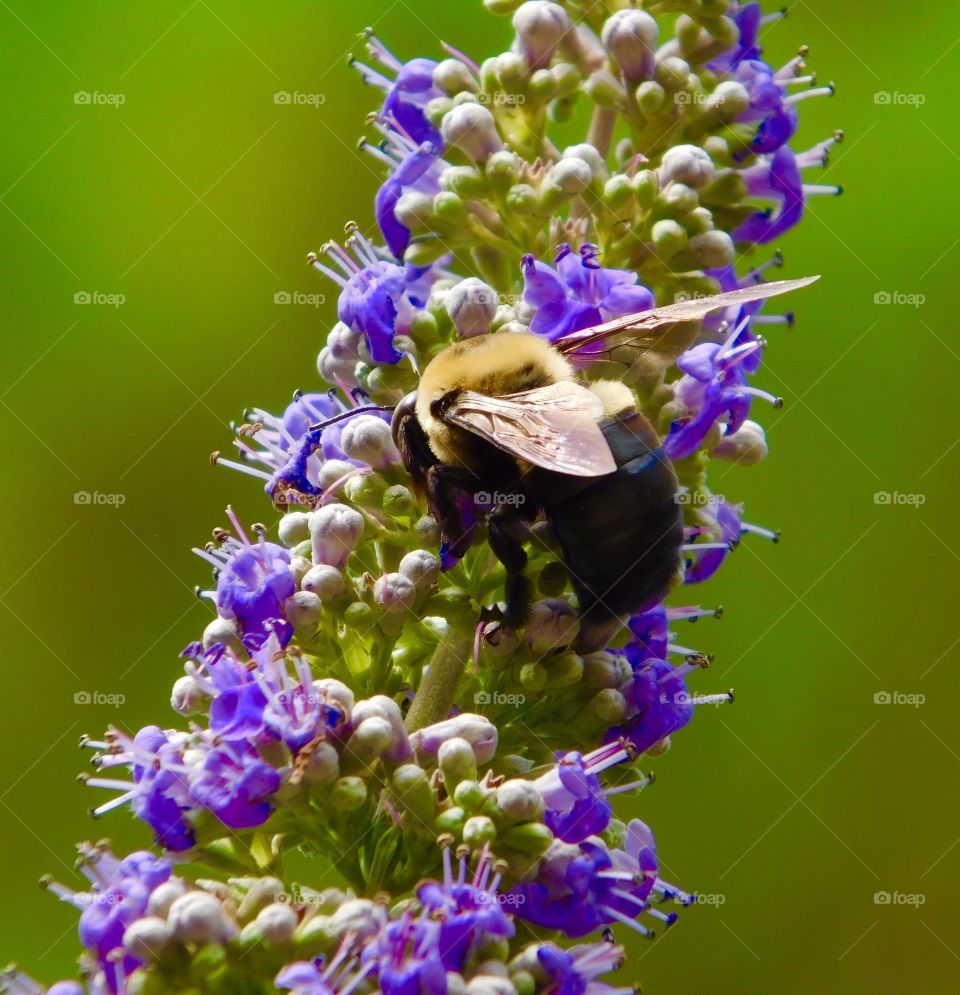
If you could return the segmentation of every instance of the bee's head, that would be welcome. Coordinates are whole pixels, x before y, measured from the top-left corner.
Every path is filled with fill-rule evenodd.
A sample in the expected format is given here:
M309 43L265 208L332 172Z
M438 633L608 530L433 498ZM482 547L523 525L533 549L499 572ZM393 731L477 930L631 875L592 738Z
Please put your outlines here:
M398 403L393 411L391 427L394 444L399 446L399 429L405 417L410 416L415 416L415 410L418 396L418 392L415 390L406 394Z

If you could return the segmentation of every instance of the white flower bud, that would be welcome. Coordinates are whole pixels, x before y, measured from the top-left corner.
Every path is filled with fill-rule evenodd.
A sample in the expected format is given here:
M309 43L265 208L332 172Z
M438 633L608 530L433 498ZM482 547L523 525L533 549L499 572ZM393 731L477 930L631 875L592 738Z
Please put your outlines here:
M181 878L172 878L161 884L152 892L148 901L147 914L165 919L168 915L172 903L187 892L188 886Z
M489 155L499 150L502 146L493 115L487 108L475 103L465 103L453 108L445 114L441 123L441 133L445 143L456 146L475 162L483 163Z
M218 643L228 648L239 649L241 645L238 628L234 620L217 617L207 625L202 635L202 644L205 650Z
M538 819L544 811L544 802L541 794L537 787L530 781L521 779L512 779L506 781L497 788L496 798L497 806L504 815L515 822L524 822Z
M475 976L466 984L466 995L516 995L516 988L508 977L498 977L488 973Z
M334 678L321 678L313 681L313 686L319 695L323 695L343 711L346 722L350 722L354 707L354 694L348 686Z
M328 742L318 742L313 745L308 752L303 772L304 779L311 783L318 783L330 780L339 776L339 755L334 747ZM305 756L302 751L300 757Z
M406 227L415 230L420 230L429 227L434 214L433 207L433 197L415 190L408 190L397 201L394 211L397 219Z
M354 934L357 940L363 940L379 931L379 918L377 914L377 907L374 902L367 899L350 899L341 904L331 917L331 925L334 932L339 938L349 934Z
M525 630L525 637L528 644L535 653L542 654L552 649L568 645L578 636L579 624L575 610L565 599L543 599L532 606Z
M396 572L383 575L374 583L373 592L374 601L385 611L391 614L401 614L411 609L416 599L416 588L412 580L403 574Z
M440 572L440 563L437 556L425 550L417 549L408 553L401 559L398 570L412 582L418 590L428 589L434 585Z
M322 602L317 595L309 591L298 591L284 602L283 608L285 616L291 625L297 630L315 628L320 619L322 611Z
M469 777L475 777L477 763L473 748L467 740L459 737L453 737L440 744L437 754L438 764L445 775L453 776L457 780Z
M433 83L451 97L463 91L474 92L477 88L476 81L466 65L458 59L448 58L438 63L433 70Z
M282 944L292 941L298 924L298 917L288 903L273 903L261 910L253 923L256 934L263 937L267 942L274 944Z
M368 465L376 470L383 470L398 463L400 458L392 439L390 425L381 418L371 415L359 415L347 421L341 436L341 447L351 458Z
M202 891L190 891L173 902L169 910L168 921L173 937L180 942L199 944L223 942L233 937L237 929L226 917L220 902L212 895Z
M747 89L738 81L728 80L719 83L706 100L705 107L719 113L725 121L732 120L749 108L750 95Z
M333 504L322 507L310 515L310 528L314 562L340 567L344 565L360 540L364 529L364 519L358 511L341 504Z
M338 321L328 335L326 344L317 357L317 367L322 379L329 383L342 383L348 387L358 386L356 375L356 365L363 359L366 348L361 336L346 325Z
M327 490L331 486L345 476L356 470L354 465L344 460L334 459L324 461L318 474L318 483L323 490Z
M562 6L548 0L529 0L520 6L513 16L512 24L516 33L518 46L532 68L537 69L548 66L555 52L572 28L570 18Z
M304 574L300 585L302 590L312 592L324 603L332 601L346 593L347 585L342 572L335 567L325 564L319 564L312 567Z
M414 749L432 755L436 755L441 744L450 738L459 737L466 740L472 747L478 763L486 763L494 756L498 739L497 729L486 717L472 713L462 713L452 718L449 718L411 733L410 741Z
M354 751L362 757L371 757L380 756L392 745L394 738L394 731L392 725L387 719L377 716L372 716L361 721L348 741L347 753Z
M689 240L688 248L695 253L702 268L717 268L726 266L733 262L735 251L733 240L729 234L718 229L714 229L695 236Z
M383 695L375 695L359 702L353 707L351 720L356 727L373 716L386 720L392 728L393 732L392 744L384 756L393 763L403 763L411 757L412 750L400 706L393 699Z
M123 935L123 947L128 954L140 961L149 962L159 958L171 937L171 933L167 923L159 917L148 916L143 918L136 920L128 926Z
M282 543L288 547L292 547L310 538L309 525L309 513L295 511L284 515L278 525L278 535Z
M208 694L203 690L191 676L185 675L177 680L174 684L171 696L171 705L180 715L188 716L205 710L210 699Z
M769 453L764 430L760 424L747 419L736 432L728 436L723 436L711 455L744 466L754 465L765 459Z
M458 333L463 337L467 337L484 334L489 331L490 326L497 312L498 297L495 291L482 280L475 278L468 278L459 282L446 293L444 300L444 306Z
M593 175L590 165L584 160L579 158L560 159L551 169L548 176L548 181L569 196L577 195L587 189L592 181Z
M624 9L616 12L605 22L601 34L602 43L618 64L626 80L632 82L652 78L656 69L655 48L658 37L658 26L653 17L643 11L635 9Z
M664 153L659 172L662 187L673 180L694 188L699 188L710 180L714 174L714 167L710 156L702 149L697 146L686 144L672 147Z
M565 148L561 156L561 160L574 159L582 160L588 164L594 176L606 179L608 174L607 165L604 159L596 147L588 143L581 143Z
M298 587L302 582L303 578L313 566L311 561L306 557L301 555L295 555L291 557L291 569Z

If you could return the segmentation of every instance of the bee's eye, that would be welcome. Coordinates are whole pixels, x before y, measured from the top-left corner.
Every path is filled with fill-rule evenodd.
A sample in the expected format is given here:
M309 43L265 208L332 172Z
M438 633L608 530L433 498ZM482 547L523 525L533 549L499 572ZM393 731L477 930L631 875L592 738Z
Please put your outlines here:
M414 415L418 396L417 391L412 391L404 396L395 407L392 416L391 427L394 443L398 445L399 428L405 418Z

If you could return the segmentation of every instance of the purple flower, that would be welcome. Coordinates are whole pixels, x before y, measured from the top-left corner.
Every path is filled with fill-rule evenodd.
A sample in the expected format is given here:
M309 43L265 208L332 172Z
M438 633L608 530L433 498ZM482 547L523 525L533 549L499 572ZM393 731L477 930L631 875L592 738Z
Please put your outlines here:
M765 19L762 14L761 5L755 2L743 4L734 3L728 13L738 27L738 41L733 47L709 63L711 69L717 72L726 71L736 67L742 60L758 59L761 52L758 42L759 30Z
M280 788L280 775L273 767L261 760L255 748L242 740L224 741L209 750L203 760L198 773L191 780L191 793L193 798L219 818L225 825L233 829L244 829L262 825L274 810L268 799Z
M629 271L603 268L597 260L598 247L588 244L581 245L579 254L574 254L568 244L559 247L555 269L529 255L523 256L524 301L535 310L530 326L531 331L554 341L571 332L603 323L610 319L650 309L654 302L652 292L637 283L637 274Z
M359 71L364 82L377 87L386 94L379 118L387 126L407 136L415 143L431 142L438 148L442 147L440 134L426 118L424 111L430 101L445 94L433 84L433 71L437 64L427 58L416 58L403 64L374 36L368 34L368 49L372 58L386 70L395 74L392 79L385 73L354 60L353 64Z
M296 995L339 995L354 990L373 969L372 963L356 970L350 967L348 959L352 951L352 938L347 937L328 963L322 956L310 961L300 961L289 964L276 975L274 983L277 988L291 991Z
M639 820L633 820L628 827L624 849L610 849L596 836L573 846L555 840L547 852L537 878L533 882L517 885L511 893L517 896L516 912L518 916L544 928L559 930L571 937L584 936L614 922L620 922L647 936L652 931L635 920L644 911L669 925L676 918L676 914L666 915L650 907L649 897L658 885L656 851L651 831Z
M754 153L771 153L777 151L791 139L796 131L799 119L795 106L786 95L786 82L780 79L771 67L760 59L748 59L739 62L732 77L744 85L750 97L750 107L737 118L743 122L758 122L758 128L750 145Z
M392 170L377 192L374 203L376 220L387 245L397 260L402 260L410 240L410 231L396 216L396 206L405 193L416 192L432 197L440 191L439 176L441 172L439 147L428 141L417 145L402 136L388 132L383 145L375 149L369 146L364 147L387 163Z
M96 960L111 992L119 992L123 980L142 963L123 951L123 936L128 926L145 915L151 892L171 878L173 872L169 862L146 851L137 851L122 860L117 859L104 845L83 844L79 848L81 857L77 867L91 883L90 891L78 892L51 880L46 882L46 887L59 898L81 910L78 928L80 941ZM84 990L72 982L61 982L51 988L66 993Z
M684 576L684 583L700 583L710 578L719 568L732 548L740 541L742 506L730 503L716 496L706 507L699 510L699 514L705 523L712 537L718 542L727 544L728 549L710 548L693 557L687 566ZM693 551L697 550L694 544Z
M579 842L606 829L612 816L612 807L604 791L599 775L605 769L625 759L627 755L614 744L600 748L585 757L577 751L558 755L556 766L533 782L543 796L546 808L544 821L558 839L571 843Z
M623 948L608 942L601 942L575 946L565 950L551 943L542 944L537 951L538 962L550 981L549 990L552 995L613 995L614 989L595 981L600 975L615 970L621 965L624 955Z

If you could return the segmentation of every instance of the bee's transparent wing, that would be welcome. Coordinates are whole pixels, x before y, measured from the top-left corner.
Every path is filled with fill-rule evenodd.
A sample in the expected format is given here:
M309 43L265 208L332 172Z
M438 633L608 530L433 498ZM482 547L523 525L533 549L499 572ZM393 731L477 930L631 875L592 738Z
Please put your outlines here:
M571 381L561 381L548 386L500 397L493 397L468 390L461 393L443 415L445 420L477 435L510 454L544 469L575 476L594 477L614 472L617 466L598 423L604 413L600 399L589 390Z
M673 358L690 345L690 337L683 328L691 322L698 321L714 310L776 296L808 285L818 280L819 275L799 279L760 283L725 293L692 299L611 320L603 324L573 332L554 342L554 348L575 361L588 362L595 358L608 358L617 349L626 346L642 352L657 353ZM585 348L601 344L604 348L581 353Z

